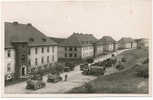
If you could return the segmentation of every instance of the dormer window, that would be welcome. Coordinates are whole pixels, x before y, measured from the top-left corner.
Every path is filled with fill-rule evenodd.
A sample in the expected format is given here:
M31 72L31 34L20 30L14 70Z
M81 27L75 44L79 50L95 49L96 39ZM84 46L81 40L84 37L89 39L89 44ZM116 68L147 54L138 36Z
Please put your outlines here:
M29 41L32 42L34 41L34 38L29 38Z

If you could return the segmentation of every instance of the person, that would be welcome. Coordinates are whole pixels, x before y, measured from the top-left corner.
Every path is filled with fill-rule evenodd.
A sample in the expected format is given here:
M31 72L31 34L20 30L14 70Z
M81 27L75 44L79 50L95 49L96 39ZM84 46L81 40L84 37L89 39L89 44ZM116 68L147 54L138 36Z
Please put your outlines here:
M67 81L68 76L69 75L65 74L65 81Z

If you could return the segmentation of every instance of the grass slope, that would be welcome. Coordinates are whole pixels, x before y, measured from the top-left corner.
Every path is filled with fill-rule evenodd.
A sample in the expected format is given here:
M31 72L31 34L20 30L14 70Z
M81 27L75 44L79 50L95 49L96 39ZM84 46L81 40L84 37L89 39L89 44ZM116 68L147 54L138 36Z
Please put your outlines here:
M85 88L84 86L74 88L70 91L67 93L148 93L148 78L138 77L136 74L137 70L143 69L148 67L148 64L144 64L143 67L137 66L134 65L137 63L143 63L141 62L145 60L144 59L148 58L148 49L146 48L142 49L135 49L126 51L117 56L118 57L123 57L123 56L127 58L127 62L123 65L128 69L120 72L105 76L100 76L96 79L92 81L90 81L86 86L89 88Z

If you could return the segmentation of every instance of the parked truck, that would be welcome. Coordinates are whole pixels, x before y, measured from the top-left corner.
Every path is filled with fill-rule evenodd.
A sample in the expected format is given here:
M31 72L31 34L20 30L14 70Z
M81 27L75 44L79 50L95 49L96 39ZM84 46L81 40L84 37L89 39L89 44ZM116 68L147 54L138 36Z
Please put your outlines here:
M105 71L105 67L99 66L90 66L86 68L84 68L84 69L82 73L82 74L87 75L97 75L95 76L100 75L104 75Z
M28 79L26 83L27 83L26 88L27 89L31 89L36 90L42 88L46 86L45 82L43 80L42 76L38 74L39 75L34 75L33 77Z
M58 82L62 80L62 77L58 74L53 74L49 73L48 76L47 82L48 81L49 82L53 82L54 83Z

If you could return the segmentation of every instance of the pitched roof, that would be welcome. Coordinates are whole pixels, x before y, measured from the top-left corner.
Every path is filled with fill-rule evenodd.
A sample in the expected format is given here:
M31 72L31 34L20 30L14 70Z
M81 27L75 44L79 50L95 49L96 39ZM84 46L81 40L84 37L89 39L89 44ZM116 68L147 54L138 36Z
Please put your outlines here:
M61 38L53 37L49 37L50 39L55 41L56 43L60 43L64 41L66 38Z
M116 43L116 41L110 36L103 36L102 38L98 40L96 44L109 44Z
M121 43L125 43L134 42L134 40L132 38L128 37L124 37L122 38L117 42Z
M74 33L60 44L63 46L84 46L91 45L91 44L96 42L98 40L91 34L86 34L78 33Z
M57 43L50 39L37 29L33 26L30 24L21 24L17 22L12 22L14 23L9 22L5 22L5 48L8 48L13 47L12 44L12 42L28 42L28 45L31 46L49 45L57 45Z

